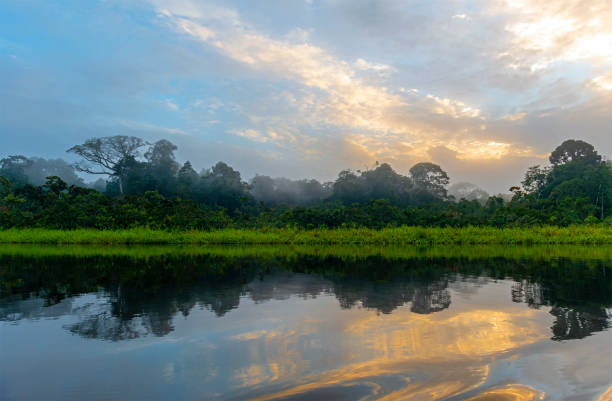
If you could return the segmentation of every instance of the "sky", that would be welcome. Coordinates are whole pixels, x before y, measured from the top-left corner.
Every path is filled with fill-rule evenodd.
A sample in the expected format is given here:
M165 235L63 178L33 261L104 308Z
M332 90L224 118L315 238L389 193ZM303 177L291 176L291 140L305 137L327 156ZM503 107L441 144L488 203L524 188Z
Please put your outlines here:
M432 161L447 171L453 182L469 181L494 194L520 182L528 166L547 163L548 154L565 139L581 139L593 144L602 155L612 157L612 3L608 0L230 0L219 1L199 0L9 0L0 2L0 157L16 154L76 160L65 150L94 136L133 135L152 141L164 138L178 145L177 160L190 160L196 168L206 168L221 160L239 170L246 179L258 174L333 181L341 169L367 169L385 161L403 175L417 162Z

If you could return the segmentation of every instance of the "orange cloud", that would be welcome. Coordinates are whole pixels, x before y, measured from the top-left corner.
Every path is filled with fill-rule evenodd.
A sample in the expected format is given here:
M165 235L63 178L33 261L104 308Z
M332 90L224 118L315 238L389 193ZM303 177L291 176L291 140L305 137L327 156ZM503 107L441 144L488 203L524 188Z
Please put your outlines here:
M309 43L295 43L285 40L273 39L252 29L231 13L231 25L214 30L199 20L201 14L176 15L173 11L161 10L160 14L166 18L180 31L215 48L221 53L254 69L271 73L275 76L293 80L316 91L299 100L292 95L287 97L289 104L295 104L297 114L288 117L294 124L313 125L319 124L336 126L349 142L374 158L401 157L417 158L426 155L428 148L444 145L457 151L459 159L497 159L511 154L520 155L529 154L531 148L497 139L481 122L485 119L480 109L458 100L440 97L430 94L420 96L418 90L393 92L380 83L370 82L359 76L359 70L392 71L391 66L359 59L353 64L338 59L323 49ZM310 149L305 155L317 153L317 137L300 129L288 127L286 122L277 119L252 116L252 120L262 125L262 129L248 128L229 132L256 142L272 142L280 146L287 145L287 140L291 138L291 145ZM283 131L295 131L291 136L264 134ZM361 131L357 135L350 131Z

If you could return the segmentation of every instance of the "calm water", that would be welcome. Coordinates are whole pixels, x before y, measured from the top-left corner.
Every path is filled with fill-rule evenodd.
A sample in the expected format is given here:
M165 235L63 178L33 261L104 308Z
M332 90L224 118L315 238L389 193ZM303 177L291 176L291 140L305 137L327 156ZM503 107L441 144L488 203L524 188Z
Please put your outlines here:
M209 253L177 250L122 250L96 253L90 249L41 249L16 247L0 249L0 398L6 400L511 400L612 400L612 265L609 253L567 252L556 257L550 250L477 252L390 253L309 250L303 253L276 249L258 252L227 248Z

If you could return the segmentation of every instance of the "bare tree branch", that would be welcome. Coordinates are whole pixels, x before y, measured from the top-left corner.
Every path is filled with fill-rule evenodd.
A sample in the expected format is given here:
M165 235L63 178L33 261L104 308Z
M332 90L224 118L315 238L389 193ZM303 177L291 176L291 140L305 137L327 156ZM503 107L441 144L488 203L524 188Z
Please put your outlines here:
M94 138L90 138L80 145L76 145L66 151L83 157L84 161L74 164L75 169L90 174L117 176L121 182L121 172L116 170L116 166L123 160L129 157L135 157L139 156L139 149L147 144L147 142L138 137L128 136L109 136L111 137ZM95 169L96 165L100 169Z

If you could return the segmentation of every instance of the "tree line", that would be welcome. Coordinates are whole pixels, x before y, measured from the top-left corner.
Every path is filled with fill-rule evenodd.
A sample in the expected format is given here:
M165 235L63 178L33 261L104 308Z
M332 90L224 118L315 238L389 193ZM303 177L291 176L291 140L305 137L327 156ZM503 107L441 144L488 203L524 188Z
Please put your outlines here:
M592 145L580 140L566 140L549 155L550 166L530 166L521 185L511 187L512 197L491 196L474 185L462 183L449 187L449 175L439 166L432 163L418 163L411 168L408 175L401 175L385 162L365 171L342 170L335 181L322 183L314 179L294 180L257 175L248 182L243 181L240 172L221 161L210 168L197 172L189 161L179 164L175 158L176 145L165 139L150 144L140 138L127 136L112 136L90 139L67 150L82 159L72 166L62 159L50 160L13 155L0 160L0 227L107 228L123 228L141 226L170 229L208 229L226 227L298 226L306 228L352 226L382 227L400 225L451 226L480 225L511 226L543 224L564 225L612 220L612 164L602 159ZM105 176L94 183L86 184L77 172Z

